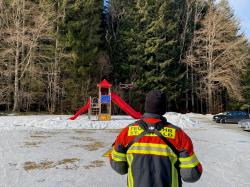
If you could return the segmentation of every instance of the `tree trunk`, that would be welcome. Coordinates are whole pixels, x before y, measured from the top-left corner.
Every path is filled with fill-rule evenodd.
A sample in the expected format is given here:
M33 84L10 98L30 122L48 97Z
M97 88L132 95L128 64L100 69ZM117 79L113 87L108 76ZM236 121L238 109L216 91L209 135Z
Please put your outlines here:
M57 100L58 88L58 69L59 63L58 44L59 44L58 37L56 37L55 50L55 55L54 66L53 70L54 68L53 77L53 85L52 98L51 109L51 113L55 113L56 109ZM56 33L59 33L59 27L57 23L57 26Z
M19 31L17 31L16 49L15 60L15 66L14 83L14 102L13 111L19 111L19 66L20 50L19 35Z
M203 114L204 114L203 107L203 101L201 97L200 102L200 113Z
M212 86L210 82L209 81L207 87L208 91L207 89L208 99L208 111L210 114L213 113L213 102L212 91L212 87L210 86Z
M190 111L189 110L189 100L188 93L189 89L187 89L186 92L186 112ZM189 71L188 64L186 64L186 79L188 82L189 78Z
M59 59L59 42L58 38L59 32L59 13L60 1L58 1L56 7L57 18L58 18L56 22L56 31L55 48L55 55L54 60L53 77L52 90L51 107L51 113L55 113L56 111L57 100L58 90L58 77Z
M194 91L194 73L192 68L191 70L191 98L192 112L195 112L195 106Z

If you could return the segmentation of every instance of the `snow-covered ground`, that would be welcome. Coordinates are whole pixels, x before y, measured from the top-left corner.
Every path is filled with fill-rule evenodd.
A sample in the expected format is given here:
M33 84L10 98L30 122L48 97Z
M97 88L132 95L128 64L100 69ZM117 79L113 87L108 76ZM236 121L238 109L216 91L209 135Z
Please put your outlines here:
M107 158L102 156L110 147L119 132L119 129L135 121L127 116L114 116L110 122L89 121L86 116L81 116L74 121L67 120L70 116L40 116L0 116L0 187L31 187L35 186L48 187L124 187L126 186L126 176L121 176L115 173L110 167ZM193 141L196 153L204 168L204 173L199 182L192 184L184 183L184 187L194 186L201 187L250 187L250 134L246 132L237 131L210 124L211 116L195 114L191 114L183 115L175 113L167 113L166 116L169 121L183 128L189 134Z

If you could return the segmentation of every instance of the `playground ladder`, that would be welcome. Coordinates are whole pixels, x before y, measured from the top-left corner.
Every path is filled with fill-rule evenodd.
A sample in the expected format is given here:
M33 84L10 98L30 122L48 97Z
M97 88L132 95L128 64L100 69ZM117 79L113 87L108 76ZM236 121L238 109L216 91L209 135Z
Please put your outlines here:
M91 120L98 120L99 110L98 102L98 98L91 98L90 96L90 107L88 111L88 118Z

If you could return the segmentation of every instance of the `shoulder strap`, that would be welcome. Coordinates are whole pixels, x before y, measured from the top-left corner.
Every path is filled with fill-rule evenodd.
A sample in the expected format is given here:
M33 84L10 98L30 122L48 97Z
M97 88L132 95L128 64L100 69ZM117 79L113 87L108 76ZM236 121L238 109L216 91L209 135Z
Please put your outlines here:
M162 139L172 150L177 156L179 159L179 152L171 142L165 137L164 137L160 131L163 127L164 128L166 122L160 122L156 124L152 125L151 125L147 123L141 119L142 120L137 121L138 124L144 131L133 139L134 140L130 141L126 147L126 151L127 150L136 142L148 133L154 133Z
M162 139L172 150L176 155L179 159L179 152L175 147L167 138L163 136L161 132L159 132L156 128L154 132L154 133Z
M132 145L133 144L136 142L140 140L138 139L140 139L149 132L143 128L145 127L142 127L140 124L143 122L140 122L144 120L138 120L140 121L135 122L139 124L140 127L144 129L144 130L142 133L137 136L127 144L126 149L127 151Z

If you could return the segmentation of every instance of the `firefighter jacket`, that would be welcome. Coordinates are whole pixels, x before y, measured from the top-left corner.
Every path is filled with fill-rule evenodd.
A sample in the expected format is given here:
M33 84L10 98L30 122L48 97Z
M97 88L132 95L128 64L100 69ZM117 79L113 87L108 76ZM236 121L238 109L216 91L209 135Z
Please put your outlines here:
M160 137L154 133L147 133L137 140L135 138L139 136L144 130L138 121L128 126L121 131L113 145L112 153L110 156L111 167L120 174L128 174L127 187L182 187L182 180L186 182L196 182L200 177L202 173L202 167L194 152L191 140L187 134L181 129L167 122L165 118L161 116L153 114L146 114L143 115L142 121L150 125L164 124L159 131L167 140L168 144Z

